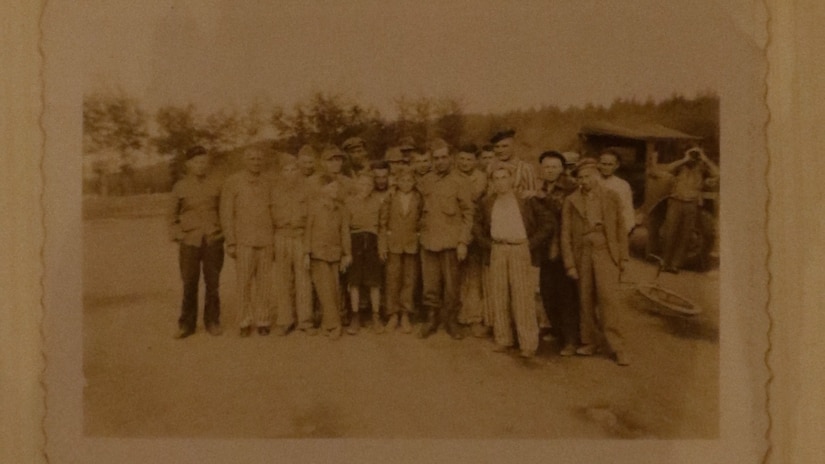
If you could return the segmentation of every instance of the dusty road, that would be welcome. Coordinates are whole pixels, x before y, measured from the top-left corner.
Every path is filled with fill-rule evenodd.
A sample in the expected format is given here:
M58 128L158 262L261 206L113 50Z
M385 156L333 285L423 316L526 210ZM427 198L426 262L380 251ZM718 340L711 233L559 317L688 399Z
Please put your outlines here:
M87 382L84 394L85 430L88 435L131 437L279 438L296 437L400 438L711 438L718 435L718 274L661 275L659 283L697 301L705 312L691 320L669 318L650 311L650 306L628 286L625 323L633 365L622 369L606 358L559 358L556 347L544 341L535 360L524 361L516 356L491 353L491 341L470 338L455 342L442 332L424 341L400 333L377 335L365 332L336 341L301 335L238 338L234 325L233 261L228 260L222 275L223 322L226 332L220 338L207 335L200 326L197 334L183 341L173 339L180 295L176 246L167 241L162 217L133 219L97 219L84 222L84 370ZM634 260L627 279L644 282L653 278L654 267Z

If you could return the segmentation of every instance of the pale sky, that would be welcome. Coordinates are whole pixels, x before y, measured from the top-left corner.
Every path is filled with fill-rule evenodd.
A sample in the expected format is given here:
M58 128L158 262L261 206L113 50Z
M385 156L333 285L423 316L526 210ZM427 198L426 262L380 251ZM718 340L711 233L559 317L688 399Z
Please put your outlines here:
M119 87L143 100L150 109L162 104L196 103L202 109L211 110L263 99L288 108L317 91L337 93L393 116L393 100L399 96L462 97L469 112L498 112L550 104L561 106L610 103L614 98L663 99L676 92L691 96L703 90L718 90L730 71L728 63L731 55L752 52L753 42L731 14L737 0L722 8L710 0L679 1L639 0L500 1L496 0L405 1L252 1L206 0L77 1L85 91Z

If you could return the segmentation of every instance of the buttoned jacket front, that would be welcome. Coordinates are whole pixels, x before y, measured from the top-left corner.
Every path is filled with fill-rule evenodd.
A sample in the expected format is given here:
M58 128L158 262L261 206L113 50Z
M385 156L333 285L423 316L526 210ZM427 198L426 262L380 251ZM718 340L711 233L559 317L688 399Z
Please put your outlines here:
M562 222L561 245L564 264L567 269L578 268L585 245L584 236L591 228L586 216L585 199L580 189L565 198L562 213ZM628 245L625 222L622 213L621 199L616 192L599 186L593 188L593 194L600 196L603 230L606 237L609 254L616 265L628 258Z
M432 172L423 177L418 187L423 197L423 206L420 224L420 240L421 246L430 251L440 251L457 248L460 243L467 245L471 244L474 209L474 205L470 197L466 182L450 170L446 173Z
M379 249L384 249L391 253L402 254L400 253L414 254L418 252L419 240L418 233L419 221L422 213L423 203L421 195L418 191L414 190L410 192L410 200L406 211L403 210L399 192L393 191L382 205L380 212L379 235Z

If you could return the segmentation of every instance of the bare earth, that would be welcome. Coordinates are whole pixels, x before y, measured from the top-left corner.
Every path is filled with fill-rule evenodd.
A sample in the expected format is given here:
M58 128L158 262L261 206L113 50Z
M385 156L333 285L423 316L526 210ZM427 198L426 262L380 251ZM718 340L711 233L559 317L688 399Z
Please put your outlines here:
M222 274L223 325L226 330L220 338L207 335L202 327L188 340L174 340L180 293L176 245L167 241L163 219L157 216L133 219L97 219L84 222L84 370L87 382L84 394L85 431L86 435L128 437L281 438L311 437L388 438L711 438L718 436L718 352L718 272L662 275L658 283L694 300L704 311L692 319L663 316L627 284L625 328L633 365L622 368L605 358L560 358L555 344L543 342L537 357L530 361L491 352L492 341L470 338L454 342L443 331L424 341L399 333L376 335L366 331L337 341L300 334L239 339L235 325L234 263L228 258ZM654 267L634 260L627 276L628 281L645 282L654 279Z

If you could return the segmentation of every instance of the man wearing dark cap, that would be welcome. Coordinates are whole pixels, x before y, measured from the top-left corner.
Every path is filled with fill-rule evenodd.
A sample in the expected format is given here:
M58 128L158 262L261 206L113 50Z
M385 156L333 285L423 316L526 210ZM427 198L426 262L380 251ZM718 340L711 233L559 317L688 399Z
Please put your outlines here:
M183 292L178 328L175 338L181 339L192 335L196 330L198 307L198 288L202 269L206 287L203 319L207 332L213 335L221 335L220 318L219 279L224 260L224 240L219 219L220 185L208 176L209 158L206 150L200 146L195 146L185 153L186 176L174 184L172 189L169 222L170 238L179 243L179 263Z
M396 185L396 174L400 167L408 164L407 160L399 147L390 147L385 153L384 162L386 162L389 168L389 187L392 188Z
M327 145L322 152L321 157L325 173L332 177L337 183L339 190L339 197L342 201L354 194L357 190L357 186L351 177L347 176L343 171L343 167L345 159L344 155L338 148L333 145Z
M368 153L366 148L366 144L362 138L358 137L350 137L344 141L341 146L346 156L344 162L343 171L345 174L354 178L365 173L368 169Z
M603 339L608 350L612 351L618 364L624 366L629 364L629 358L624 349L624 338L622 330L622 304L620 300L620 277L628 260L628 242L620 198L616 193L601 186L597 162L591 158L584 158L578 165L575 172L581 187L565 199L562 212L561 252L567 275L578 282L580 305L580 334L582 346L575 350L577 354L585 356L595 354L601 347Z
M567 276L560 252L560 228L556 227L541 246L542 252L539 256L539 284L541 297L544 309L552 326L551 331L544 339L548 341L555 339L561 340L562 348L560 354L564 356L574 355L579 337L579 313L575 282ZM552 217L556 225L560 225L563 205L566 197L575 191L578 185L565 174L565 157L556 151L547 151L540 154L539 161L542 177L542 181L535 199Z
M428 315L428 320L422 325L418 336L423 339L434 333L440 323L444 325L449 335L455 339L463 338L456 319L459 305L459 263L467 257L467 248L472 239L471 233L473 221L474 208L466 185L452 170L452 160L449 147L443 140L439 140L431 145L434 171L424 176L418 187L423 197L423 211L420 223L420 232L423 290L423 303Z
M514 176L514 188L517 194L524 196L529 196L535 193L537 189L537 181L532 166L528 163L515 156L515 130L506 130L495 133L490 140L498 161L509 164L513 167Z

